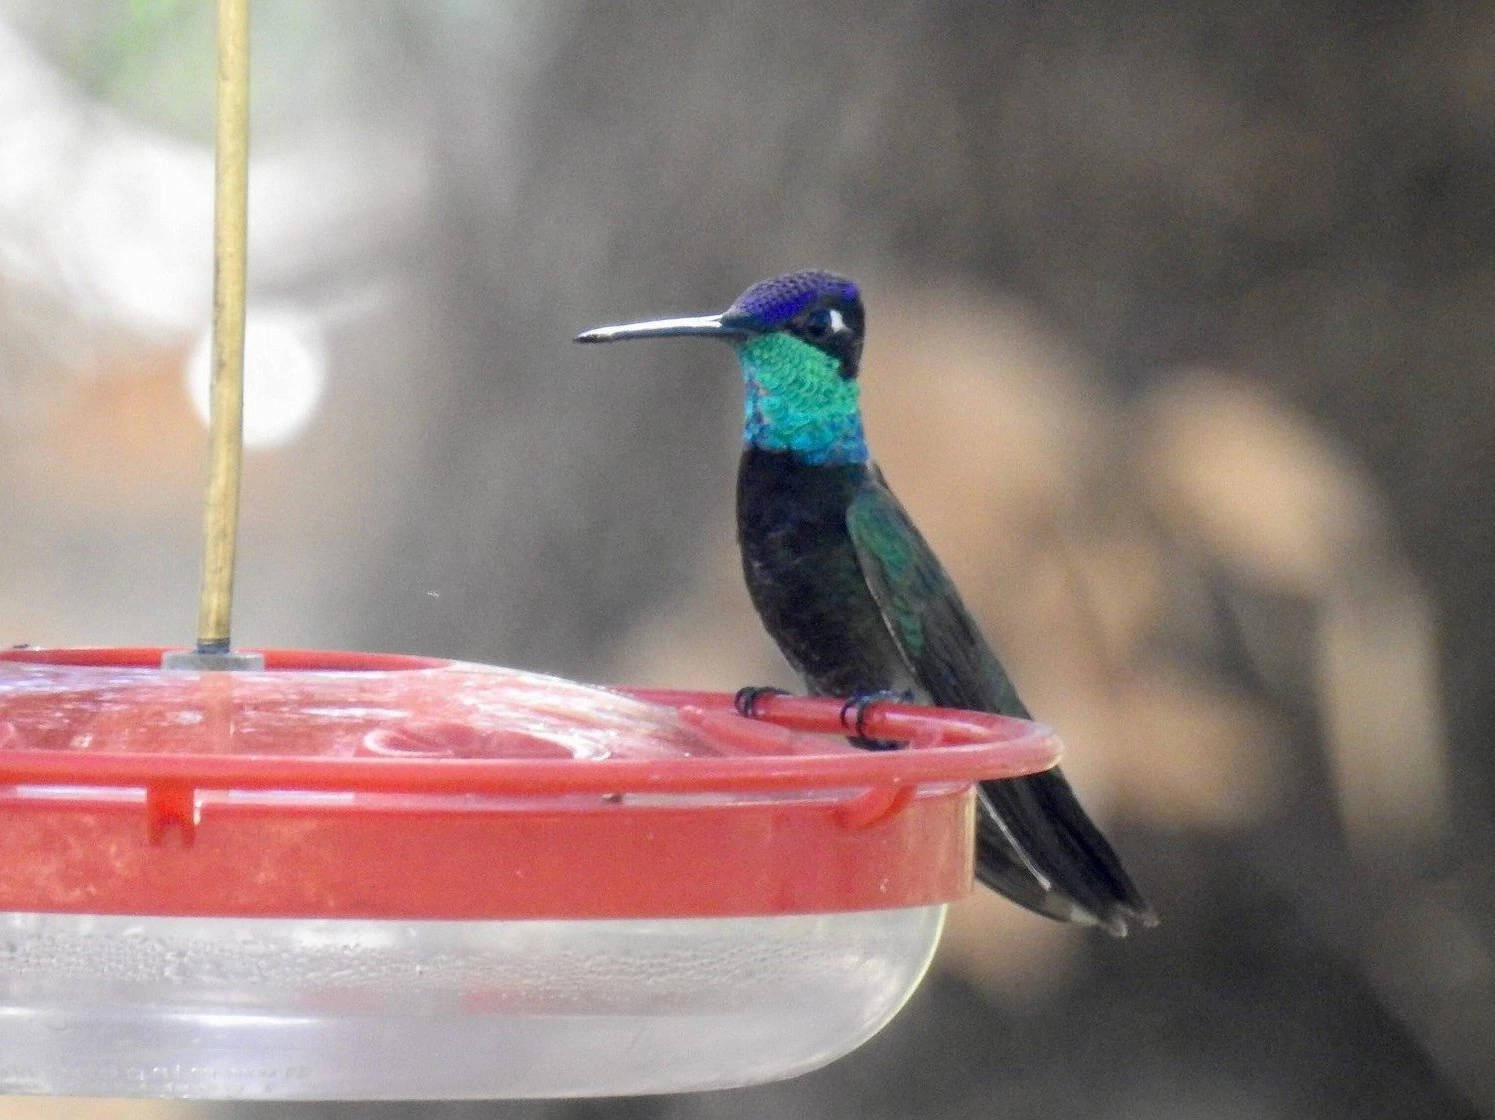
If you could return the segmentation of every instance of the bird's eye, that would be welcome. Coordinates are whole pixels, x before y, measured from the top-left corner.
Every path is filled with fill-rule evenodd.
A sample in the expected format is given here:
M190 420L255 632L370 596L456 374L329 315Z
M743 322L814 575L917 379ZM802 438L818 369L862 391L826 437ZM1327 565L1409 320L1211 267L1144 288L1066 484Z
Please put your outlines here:
M844 319L840 312L833 308L817 308L809 313L804 319L804 332L809 339L816 341L824 341L845 329Z

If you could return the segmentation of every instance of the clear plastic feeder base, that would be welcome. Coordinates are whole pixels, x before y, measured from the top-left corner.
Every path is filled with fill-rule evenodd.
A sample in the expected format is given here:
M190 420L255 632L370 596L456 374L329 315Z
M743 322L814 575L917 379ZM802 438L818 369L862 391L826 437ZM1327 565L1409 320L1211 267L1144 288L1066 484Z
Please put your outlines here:
M0 917L0 1092L66 1095L260 1099L470 1097L558 1097L686 1091L730 1087L790 1076L828 1063L859 1045L891 1019L919 982L938 940L944 906L850 913L721 919L442 922L134 917L11 913Z

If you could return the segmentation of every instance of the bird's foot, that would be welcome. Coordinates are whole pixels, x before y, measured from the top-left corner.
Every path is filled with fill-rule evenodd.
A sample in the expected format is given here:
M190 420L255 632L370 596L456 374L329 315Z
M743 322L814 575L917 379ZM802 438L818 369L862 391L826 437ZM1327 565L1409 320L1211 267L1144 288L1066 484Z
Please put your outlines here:
M772 686L748 686L738 690L734 697L733 705L738 714L746 718L758 718L757 705L763 697L773 695L789 695L786 690Z
M855 745L864 749L883 750L896 749L902 745L901 741L869 739L866 735L866 722L868 713L880 703L911 703L915 699L910 692L887 689L882 689L857 694L848 699L841 709L840 718L843 727L854 733L853 741Z

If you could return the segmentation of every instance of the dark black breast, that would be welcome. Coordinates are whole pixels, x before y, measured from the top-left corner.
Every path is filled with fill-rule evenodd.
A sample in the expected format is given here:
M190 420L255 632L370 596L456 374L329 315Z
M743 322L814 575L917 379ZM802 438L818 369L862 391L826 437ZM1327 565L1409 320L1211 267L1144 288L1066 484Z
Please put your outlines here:
M845 514L870 469L864 464L809 466L790 454L747 447L743 452L738 479L738 531L746 586L765 627L812 692L845 696L885 689L904 690L913 682L868 590L848 534Z

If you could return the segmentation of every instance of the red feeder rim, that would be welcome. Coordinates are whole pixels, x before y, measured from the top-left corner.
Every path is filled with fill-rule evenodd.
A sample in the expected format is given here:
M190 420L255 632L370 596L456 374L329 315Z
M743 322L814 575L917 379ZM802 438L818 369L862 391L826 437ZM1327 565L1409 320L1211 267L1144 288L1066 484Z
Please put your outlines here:
M401 655L267 650L265 672L161 672L162 649L18 649L0 655L0 910L202 916L433 919L713 917L825 912L935 904L964 896L972 879L972 781L1033 773L1056 764L1061 747L1049 728L1006 717L895 704L878 704L866 715L867 736L907 742L907 750L863 751L846 744L841 701L767 695L753 720L737 715L730 694L595 687L480 665Z

